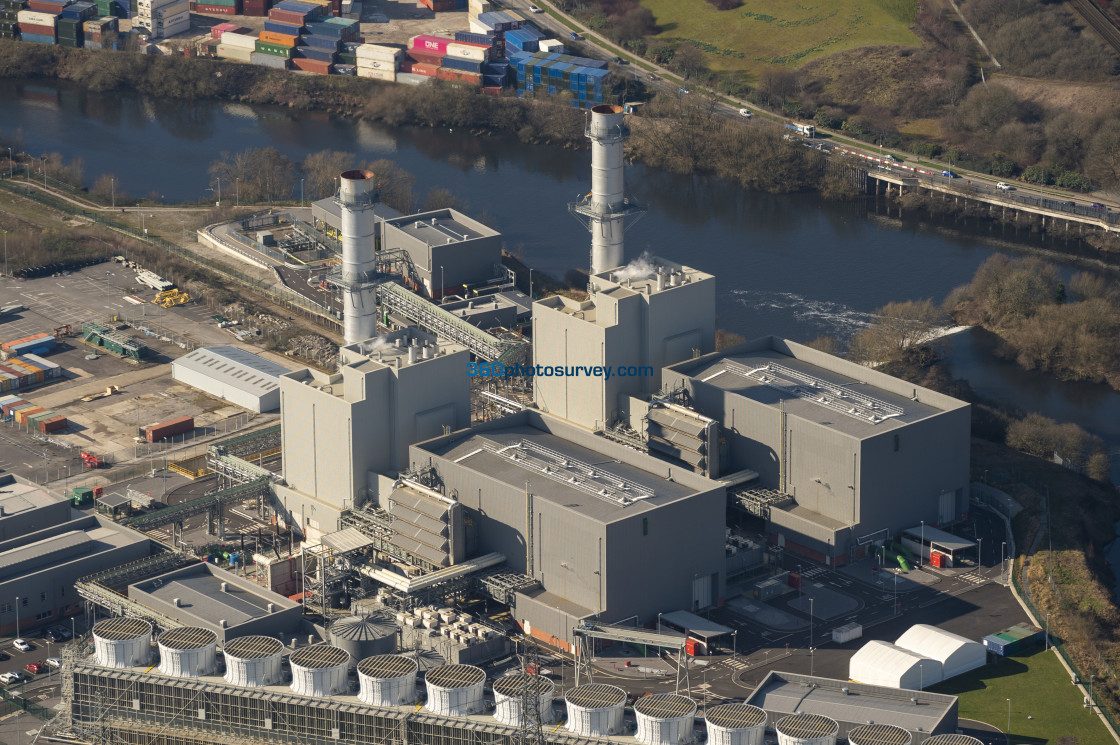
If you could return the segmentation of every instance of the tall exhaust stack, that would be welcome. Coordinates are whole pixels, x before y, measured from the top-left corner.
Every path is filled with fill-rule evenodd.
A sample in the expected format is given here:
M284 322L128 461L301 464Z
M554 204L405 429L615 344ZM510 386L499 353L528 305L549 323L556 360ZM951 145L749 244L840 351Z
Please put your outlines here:
M341 211L342 260L340 285L342 296L344 342L348 345L374 337L376 333L376 320L375 295L372 277L375 267L375 242L376 220L373 208L377 200L373 173L365 170L349 170L340 174L340 188L336 199Z
M624 265L624 234L644 213L646 209L624 195L623 158L623 143L630 133L624 122L623 108L616 105L597 105L591 109L591 117L584 134L592 141L592 191L578 202L568 204L570 212L588 228L592 237L590 272L594 274Z

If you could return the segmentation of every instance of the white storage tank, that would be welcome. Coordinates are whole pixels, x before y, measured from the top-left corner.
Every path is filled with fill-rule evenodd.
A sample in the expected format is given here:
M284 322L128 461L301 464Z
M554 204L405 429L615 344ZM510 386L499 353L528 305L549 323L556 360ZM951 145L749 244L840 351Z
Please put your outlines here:
M196 627L178 627L161 633L158 639L158 645L160 653L159 672L176 677L194 677L212 674L217 666L217 636L212 630Z
M150 622L137 618L119 617L101 621L94 626L93 633L96 661L102 666L120 668L147 665L151 659L151 644L153 628Z
M779 745L835 745L839 729L838 723L831 718L815 714L793 714L780 719L775 725Z
M578 735L590 737L598 737L621 734L623 729L623 711L627 696L624 690L616 686L604 684L590 684L572 688L565 697L567 713L567 729Z
M495 703L494 718L501 723L513 726L519 726L524 722L523 711L523 702L526 691L531 699L536 699L540 719L542 723L550 723L552 718L552 701L556 687L552 681L539 675L532 675L524 673L517 673L499 678L493 684Z
M693 729L697 705L688 697L676 694L655 694L640 698L634 706L637 723L636 739L645 745L683 745L693 741Z
M983 745L982 741L973 737L961 734L951 733L936 735L925 740L923 745Z
M292 678L291 689L295 693L309 696L324 697L342 694L348 691L348 671L351 659L349 653L338 647L327 644L317 644L294 651L289 658Z
M486 678L484 671L478 667L467 665L445 665L429 671L425 677L427 696L426 708L433 713L452 716L464 716L479 713L484 709L483 689Z
M233 684L252 687L275 685L282 681L282 656L285 646L277 639L265 636L245 636L226 641L223 650L226 668L224 679Z
M851 729L848 733L848 745L911 745L912 735L906 730L898 726L887 724L866 724Z
M711 707L705 711L705 720L709 745L763 745L764 741L767 718L765 711L758 707L741 703L733 703Z
M390 616L379 614L364 616L353 616L341 619L331 624L329 631L329 640L331 644L346 651L352 659L360 660L377 655L391 654L397 652L397 627Z
M368 704L375 706L398 706L412 703L415 699L418 665L415 659L400 655L390 654L367 657L360 662L357 667L359 682L359 699Z

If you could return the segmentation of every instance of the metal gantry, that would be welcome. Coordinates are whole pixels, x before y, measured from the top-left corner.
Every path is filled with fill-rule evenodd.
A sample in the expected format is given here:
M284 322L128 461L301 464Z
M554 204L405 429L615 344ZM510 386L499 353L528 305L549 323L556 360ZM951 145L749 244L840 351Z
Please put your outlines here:
M638 645L647 645L677 651L676 691L678 694L683 680L687 691L690 687L686 655L686 637L678 634L670 634L648 631L642 629L618 627L585 620L571 631L577 640L577 651L575 663L575 684L579 687L581 672L586 676L587 682L593 682L592 669L595 639L602 639Z
M142 531L148 530L172 523L179 524L186 518L205 513L209 515L208 533L224 537L224 523L222 516L225 505L250 498L261 499L270 492L270 481L267 477L258 480L215 492L143 515L131 519L123 523L128 527Z

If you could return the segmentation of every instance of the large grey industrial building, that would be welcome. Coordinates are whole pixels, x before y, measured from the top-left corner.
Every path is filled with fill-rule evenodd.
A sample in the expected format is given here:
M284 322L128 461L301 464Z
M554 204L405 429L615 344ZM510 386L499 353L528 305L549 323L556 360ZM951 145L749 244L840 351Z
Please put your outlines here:
M53 496L38 487L12 482L0 487L0 586L0 633L11 634L15 633L17 614L22 629L80 612L83 604L75 589L75 582L91 573L149 556L150 543L148 538L98 515L89 515L73 511L69 502Z

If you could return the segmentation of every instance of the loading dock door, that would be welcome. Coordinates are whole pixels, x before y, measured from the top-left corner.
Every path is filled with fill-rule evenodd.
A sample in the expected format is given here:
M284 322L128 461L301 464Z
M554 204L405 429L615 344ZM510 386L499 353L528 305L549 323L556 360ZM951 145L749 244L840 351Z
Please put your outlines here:
M712 603L712 580L711 575L705 575L694 578L692 585L692 600L693 610L709 607Z

